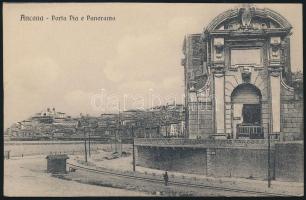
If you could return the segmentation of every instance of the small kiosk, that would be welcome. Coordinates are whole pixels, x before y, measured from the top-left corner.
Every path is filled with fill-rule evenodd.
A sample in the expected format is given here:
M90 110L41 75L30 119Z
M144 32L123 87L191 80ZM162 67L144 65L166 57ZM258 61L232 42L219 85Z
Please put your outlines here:
M10 150L6 150L5 152L4 150L4 159L10 159Z
M65 154L56 154L54 155L49 155L46 157L47 161L47 173L58 174L63 173L67 173L66 168L66 160L70 158Z

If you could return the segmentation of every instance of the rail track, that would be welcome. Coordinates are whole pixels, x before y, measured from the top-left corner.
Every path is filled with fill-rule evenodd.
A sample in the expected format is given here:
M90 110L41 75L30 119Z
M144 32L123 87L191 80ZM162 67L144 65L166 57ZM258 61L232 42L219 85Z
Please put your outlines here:
M197 183L190 183L178 181L169 181L168 183L172 185L181 186L193 187L198 188L217 190L221 191L234 192L248 194L252 195L269 196L288 196L288 195L276 193L250 190L231 188L227 187L213 186ZM100 174L105 174L126 178L152 182L164 184L164 180L155 178L143 177L127 174L116 172L109 171L105 170L88 168L83 166L77 165L70 163L66 164L74 168Z

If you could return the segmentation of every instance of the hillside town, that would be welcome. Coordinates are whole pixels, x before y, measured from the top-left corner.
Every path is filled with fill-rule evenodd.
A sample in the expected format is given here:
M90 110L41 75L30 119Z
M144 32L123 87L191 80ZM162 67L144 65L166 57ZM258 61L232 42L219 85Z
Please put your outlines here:
M124 140L128 140L134 137L153 137L176 137L178 138L186 136L186 127L185 120L186 116L185 107L181 104L174 103L161 106L157 106L146 110L134 109L123 111L119 113L104 113L97 117L92 116L80 113L80 115L76 117L72 117L63 112L58 111L54 108L47 108L22 121L17 122L5 130L4 135L4 139L14 141L47 140L83 140L84 136L84 131L82 127L78 127L78 121L82 122L84 126L88 126L86 131L90 133L92 138L101 141L109 142L110 139L115 137L117 133L120 138ZM302 71L292 72L291 85L295 90L296 99L303 99L303 75Z
M185 114L183 105L174 103L145 110L136 109L123 111L119 113L112 113L102 114L97 117L81 114L77 117L72 117L62 112L57 111L55 108L49 108L33 115L32 117L14 124L5 131L5 139L8 140L64 140L82 140L84 137L84 126L86 133L90 132L90 136L92 139L106 142L117 135L121 140L128 140L134 137L184 137L184 122Z

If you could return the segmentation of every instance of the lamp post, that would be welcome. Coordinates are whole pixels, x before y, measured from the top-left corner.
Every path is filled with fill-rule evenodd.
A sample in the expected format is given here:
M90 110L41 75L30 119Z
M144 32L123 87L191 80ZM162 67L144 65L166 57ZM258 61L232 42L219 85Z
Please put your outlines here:
M134 142L135 138L135 137L133 125L132 124L131 130L132 128L133 142L133 170L135 173L135 140Z
M91 136L90 138L91 132L92 131L90 128L88 136L88 144L89 152L88 150L89 153L89 157L91 157Z
M118 126L115 131L115 152L117 152L117 136Z
M271 182L270 171L270 133L268 133L268 188L272 187L271 186Z
M96 124L90 124L90 129L88 137L89 141L88 143L90 144L88 146L89 150L89 157L91 157L91 132L94 133L94 130L99 126Z
M85 155L85 161L87 164L87 145L86 142L87 144L86 139L86 130L85 132L86 127L85 126L83 127L84 133L84 141Z
M275 137L279 135L276 133L274 133L270 134L269 123L268 125L268 131L269 129L268 138L268 188L272 187L271 186L271 179L272 181L271 174L271 137L273 136ZM274 166L275 164L275 153L274 155ZM275 168L272 169L275 170ZM273 177L274 179L274 174ZM273 172L275 172L274 170Z
M185 121L183 133L183 137L188 138L189 136L189 130L188 132L189 128L188 125L189 121L188 123L189 119L189 105L188 100L184 109L185 115Z
M79 128L83 129L84 139L84 147L85 159L86 164L87 162L87 154L86 139L85 126L82 126L80 121L78 121L77 126L77 128Z
M199 102L198 93L199 92L195 91L196 95L197 105L197 134L199 137Z

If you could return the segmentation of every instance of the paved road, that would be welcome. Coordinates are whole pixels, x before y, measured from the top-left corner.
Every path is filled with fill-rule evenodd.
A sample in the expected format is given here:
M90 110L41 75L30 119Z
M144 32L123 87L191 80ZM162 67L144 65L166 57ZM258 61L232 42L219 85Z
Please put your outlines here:
M46 169L46 161L44 157L40 156L34 157L27 157L15 159L7 160L4 161L4 195L7 196L143 196L147 195L146 193L114 188L97 186L80 183L73 181L69 181L51 177L43 171Z

